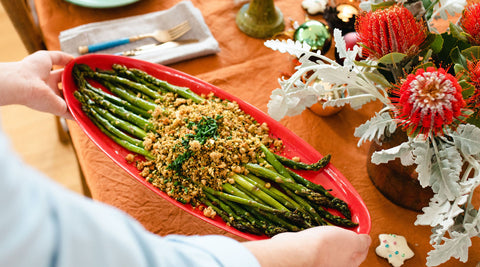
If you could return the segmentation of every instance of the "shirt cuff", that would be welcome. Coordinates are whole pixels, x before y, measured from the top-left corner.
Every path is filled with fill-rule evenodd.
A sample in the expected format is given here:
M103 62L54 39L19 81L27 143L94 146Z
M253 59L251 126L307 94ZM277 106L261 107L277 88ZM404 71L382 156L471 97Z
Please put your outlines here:
M176 235L170 235L165 237L166 239L177 242L186 243L206 250L218 261L221 266L235 266L242 267L246 266L253 267L261 267L255 256L244 246L239 242L233 239L218 235L196 236L192 236L188 237Z

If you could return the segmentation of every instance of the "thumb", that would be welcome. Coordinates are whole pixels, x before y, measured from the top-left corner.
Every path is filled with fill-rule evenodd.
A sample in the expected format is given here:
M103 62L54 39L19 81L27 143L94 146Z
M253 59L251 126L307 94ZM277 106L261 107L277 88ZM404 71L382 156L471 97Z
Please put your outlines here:
M67 64L74 58L72 55L59 51L50 51L48 54L50 57L52 64L53 65L61 66L65 66Z

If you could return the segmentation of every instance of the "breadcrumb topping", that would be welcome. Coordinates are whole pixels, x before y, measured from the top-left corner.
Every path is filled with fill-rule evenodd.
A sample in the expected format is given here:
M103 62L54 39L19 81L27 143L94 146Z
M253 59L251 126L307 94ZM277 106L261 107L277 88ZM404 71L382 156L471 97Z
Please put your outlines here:
M158 105L157 109L152 112L153 120L157 132L148 134L144 141L144 146L156 159L136 163L140 171L140 175L170 196L184 203L198 204L196 198L202 194L200 185L205 185L217 190L222 190L222 184L233 182L229 177L231 172L248 174L243 165L248 162L257 162L256 158L261 144L268 146L273 145L281 148L282 142L270 137L268 125L264 123L259 123L240 109L237 103L217 98L211 94L205 97L205 102L198 104L190 100L178 98L173 93L167 93L163 99L157 101Z

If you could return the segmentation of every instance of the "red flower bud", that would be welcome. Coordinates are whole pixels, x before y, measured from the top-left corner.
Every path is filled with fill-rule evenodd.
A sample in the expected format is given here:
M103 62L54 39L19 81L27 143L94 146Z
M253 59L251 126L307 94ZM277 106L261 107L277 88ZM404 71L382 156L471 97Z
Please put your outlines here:
M423 20L417 21L410 11L406 8L402 6L391 6L391 7L361 14L357 18L355 27L360 37L361 43L365 46L364 53L366 52L368 57L379 58L385 55L393 52L397 52L411 55L417 52L419 47L427 37L427 26Z
M476 45L480 45L480 3L469 3L465 8L462 13L460 20L460 25L464 31L470 35L469 39L472 43Z

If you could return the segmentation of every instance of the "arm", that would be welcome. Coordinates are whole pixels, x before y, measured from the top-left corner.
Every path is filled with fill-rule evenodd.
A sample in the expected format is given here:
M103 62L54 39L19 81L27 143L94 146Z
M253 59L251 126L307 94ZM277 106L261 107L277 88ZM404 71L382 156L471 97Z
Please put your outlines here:
M39 173L22 162L8 146L6 137L0 132L0 237L0 266L14 266L18 267L29 266L47 267L52 266L126 267L197 266L259 266L257 261L251 253L236 240L220 236L184 236L172 235L161 237L146 231L138 222L119 210L68 191L44 177Z
M68 119L73 119L62 96L62 93L58 86L61 81L61 76L64 69L53 69L55 65L62 67L68 63L73 57L65 53L57 51L38 51L17 62L0 63L0 79L2 83L0 90L0 105L19 104L24 105L36 110L44 112L48 112Z
M275 236L271 239L243 243L255 256L260 263L262 267L291 267L293 266L306 267L320 266L325 267L350 267L359 266L366 258L371 241L369 235L360 235L353 232L353 231L333 226L321 226L312 228L296 233L283 233Z

